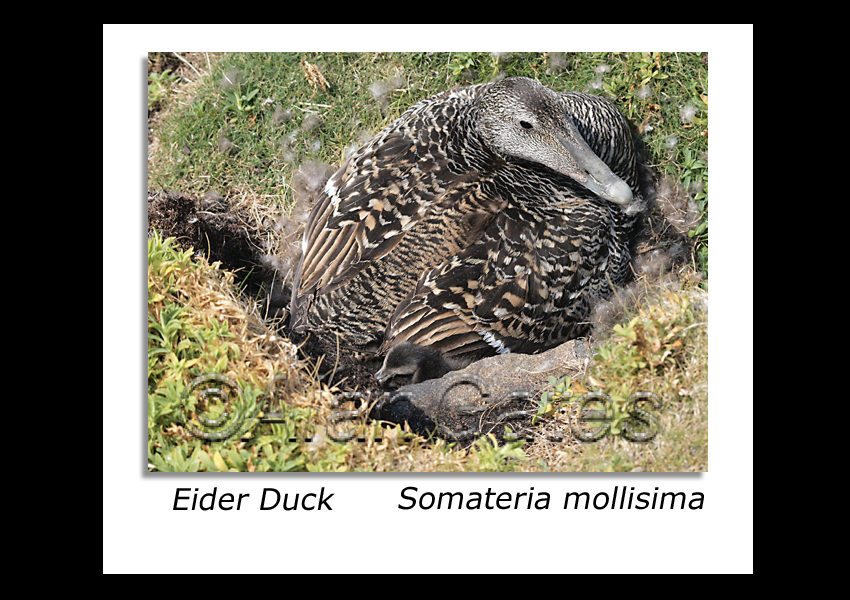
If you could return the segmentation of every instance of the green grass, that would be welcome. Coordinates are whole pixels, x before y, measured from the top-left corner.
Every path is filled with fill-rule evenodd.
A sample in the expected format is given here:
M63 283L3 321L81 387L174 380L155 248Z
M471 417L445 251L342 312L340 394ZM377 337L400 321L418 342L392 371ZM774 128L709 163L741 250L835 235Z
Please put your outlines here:
M604 425L610 428L607 435L597 442L584 444L580 458L571 466L584 470L628 471L636 467L653 471L706 471L708 467L707 408L708 399L707 386L708 377L707 292L687 283L676 291L647 290L646 296L627 311L623 322L613 326L610 336L599 344L584 384L577 380L552 381L553 390L543 395L540 413L559 416L559 408L568 406L590 391L604 394L607 400L587 404L587 410L606 410L607 422L590 422L580 428L589 433ZM633 416L635 408L646 410L655 420L634 421ZM649 442L633 442L628 438L654 434ZM651 393L654 397L641 404L642 393Z
M356 143L363 131L374 134L417 101L454 86L490 81L495 74L531 76L556 90L584 90L613 97L624 114L642 130L651 164L676 182L702 187L697 199L703 219L695 234L707 260L708 169L703 157L707 152L707 67L698 53L570 54L562 58L563 67L553 67L553 59L543 54L513 54L501 60L489 53L369 53L280 53L276 54L229 54L222 57L193 89L192 96L172 105L158 132L160 143L151 163L149 187L202 195L213 189L226 197L248 187L253 193L281 206L291 200L288 186L294 166L309 158L337 165L341 163L346 146ZM330 84L326 89L311 83L302 66L302 60L318 68ZM388 91L382 101L375 98L369 87L396 77L399 88ZM692 123L683 122L679 112L687 105L695 107ZM302 131L308 116L317 115L322 122L308 131ZM149 88L159 89L163 76L149 75ZM668 148L672 138L678 141Z
M424 471L631 470L637 467L654 471L707 470L707 338L703 291L696 289L651 294L634 308L599 348L586 383L610 396L611 434L595 443L569 446L544 440L498 444L485 435L468 452L454 445L405 433L400 426L387 430L358 419L358 435L370 442L337 442L327 438L321 426L332 410L330 389L317 385L297 362L270 358L259 344L268 334L248 336L250 316L240 309L232 290L233 277L178 246L173 238L164 240L154 233L148 244L148 465L155 471ZM232 432L226 423L216 430L200 427L194 413L202 401L194 387L197 377L212 373L227 377L234 385L225 395L229 401L209 400L202 408L207 418L223 418L226 411L238 410L250 416L242 421L237 435L218 441L216 431ZM635 443L621 439L632 393L651 390L667 405L657 415L659 435L649 443ZM579 380L555 382L553 391L543 397L543 419L558 419L560 405L566 406L588 390ZM285 399L277 404L260 402L260 409L283 412L282 423L262 424L253 419L264 416L254 409L271 385L271 375L285 373ZM188 434L191 427L213 434L201 438Z
M489 53L217 54L196 64L203 77L191 72L181 81L171 73L149 73L149 112L155 116L154 141L149 154L149 189L185 192L200 197L213 190L226 198L248 195L259 209L254 227L260 238L271 230L266 215L279 213L292 203L291 181L298 165L310 159L340 165L347 147L380 130L416 101L454 86L485 82L503 74L530 76L555 89L584 91L610 96L638 130L652 169L689 192L701 215L688 234L694 241L694 263L703 276L697 285L707 289L708 260L707 69L700 54L571 54L552 56L540 53L495 56ZM153 470L367 470L371 471L442 470L707 470L707 334L702 323L708 318L693 307L694 287L668 295L654 294L630 311L599 351L591 376L614 401L614 433L618 433L629 408L624 403L635 389L650 389L663 396L666 407L660 421L663 433L650 444L635 444L613 434L598 443L567 447L547 443L494 445L483 438L467 452L441 441L425 441L398 428L383 431L381 443L341 443L323 439L315 428L316 412L327 411L329 393L293 376L292 403L285 423L258 425L248 433L248 440L220 442L193 438L180 426L181 396L194 377L204 373L225 373L238 383L247 403L261 396L280 364L266 361L259 343L244 331L252 316L239 313L239 299L227 297L228 276L173 244L154 237L149 248L149 467ZM192 299L213 290L221 294L228 311L210 313ZM310 444L286 442L293 430L319 436ZM224 406L210 406L207 414L222 415ZM373 425L363 424L363 436L376 433Z

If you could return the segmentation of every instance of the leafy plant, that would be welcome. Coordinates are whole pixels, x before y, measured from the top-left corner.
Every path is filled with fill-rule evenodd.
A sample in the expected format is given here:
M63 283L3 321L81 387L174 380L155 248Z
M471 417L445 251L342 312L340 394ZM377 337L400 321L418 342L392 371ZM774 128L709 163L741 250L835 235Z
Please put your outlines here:
M449 67L453 75L457 77L466 70L474 68L477 62L476 53L464 53L463 52L454 54L450 63Z
M250 102L259 92L258 87L244 93L242 91L242 84L236 83L232 88L224 89L223 92L228 102L223 109L224 113L231 112L235 112L236 116L230 122L235 122L236 117L243 117L254 111L254 107Z
M490 433L482 437L473 444L472 456L477 462L475 471L512 471L517 467L519 461L524 461L526 457L522 448L525 443L525 440L506 442L500 445L494 434ZM506 426L506 433L511 433L511 429Z
M536 425L539 419L545 415L553 412L558 409L559 403L572 395L569 389L572 381L570 377L566 376L557 381L555 377L549 376L549 382L554 390L543 392L538 403L539 405L537 413L532 420L532 425Z
M169 96L178 77L172 73L169 68L160 73L156 72L152 72L148 74L148 107L149 109L162 102Z
M662 61L662 52L642 52L639 59L637 73L639 80L639 85L643 86L653 81L668 79L668 75L661 70L666 65L668 61Z
M700 221L694 229L688 231L688 236L695 240L696 250L700 268L707 276L708 270L708 164L688 148L684 148L683 157L681 164L683 185L686 190L691 190L693 184L697 189L693 199L700 212Z

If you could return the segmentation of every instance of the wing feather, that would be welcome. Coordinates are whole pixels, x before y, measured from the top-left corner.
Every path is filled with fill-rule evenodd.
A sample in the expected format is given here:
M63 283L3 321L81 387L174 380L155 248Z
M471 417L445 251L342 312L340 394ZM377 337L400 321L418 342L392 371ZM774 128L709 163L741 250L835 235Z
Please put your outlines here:
M494 352L533 352L551 346L554 340L570 337L583 326L585 295L592 293L586 286L588 280L605 267L587 259L601 252L603 247L585 233L599 230L593 214L583 223L562 223L556 228L552 222L531 223L508 210L500 214L477 241L460 253L422 275L415 289L397 308L390 322L384 348L403 341L432 346L450 356L488 354ZM518 229L524 221L527 227Z

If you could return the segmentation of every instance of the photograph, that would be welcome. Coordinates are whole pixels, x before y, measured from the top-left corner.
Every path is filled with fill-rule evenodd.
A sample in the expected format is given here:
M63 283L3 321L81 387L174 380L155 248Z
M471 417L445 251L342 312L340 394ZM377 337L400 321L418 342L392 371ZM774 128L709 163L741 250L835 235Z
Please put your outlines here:
M149 53L148 54L148 468L152 471L708 471L708 53Z
M546 574L753 573L753 24L349 24L103 24L103 573L327 574L398 573L520 574L531 567ZM714 167L714 202L709 216L709 144ZM714 114L709 137L709 80Z

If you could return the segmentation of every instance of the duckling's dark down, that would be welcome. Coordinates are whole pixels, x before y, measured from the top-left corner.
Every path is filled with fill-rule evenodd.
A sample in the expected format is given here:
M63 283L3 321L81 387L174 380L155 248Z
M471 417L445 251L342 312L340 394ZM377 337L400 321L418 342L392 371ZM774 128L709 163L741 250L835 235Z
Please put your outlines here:
M637 192L635 147L626 121L609 101L580 93L557 93L528 78L510 78L497 82L448 91L417 103L356 153L329 179L307 222L302 244L303 254L293 282L291 309L293 329L298 333L313 332L329 342L360 352L382 354L398 343L411 342L450 357L478 358L502 352L538 352L585 333L590 305L628 275L628 238L635 219L625 210Z
M467 366L469 361L458 359L452 359L444 356L432 348L420 346L409 342L401 342L394 345L388 350L382 366L374 376L383 387L399 387L441 377L450 372Z

